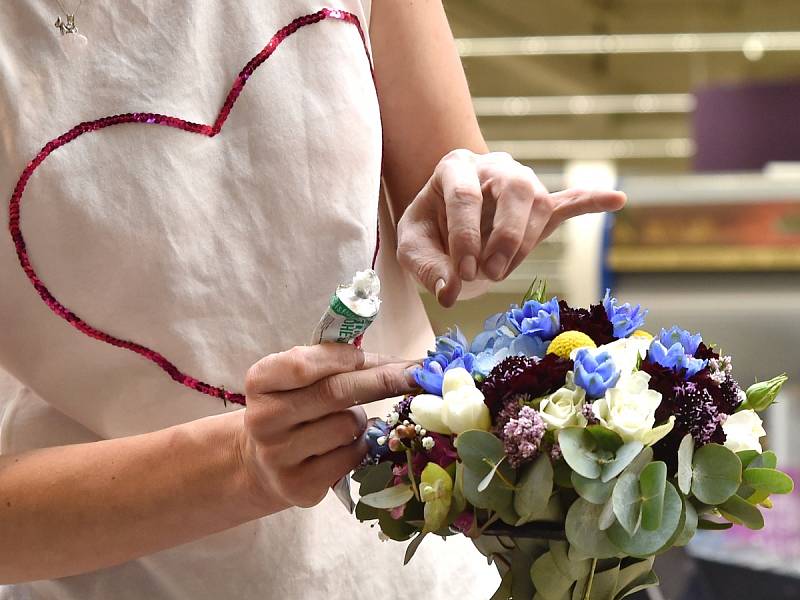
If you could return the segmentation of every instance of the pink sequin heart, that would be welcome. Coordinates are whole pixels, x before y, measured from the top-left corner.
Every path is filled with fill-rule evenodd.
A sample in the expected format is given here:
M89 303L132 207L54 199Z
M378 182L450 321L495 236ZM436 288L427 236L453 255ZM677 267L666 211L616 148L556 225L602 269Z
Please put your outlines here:
M181 371L161 353L135 342L116 337L93 326L64 305L51 293L32 265L20 225L20 207L24 191L32 174L46 159L54 151L82 135L123 123L150 124L170 127L210 137L219 134L229 114L248 79L260 65L264 63L284 40L301 28L328 19L349 23L356 27L361 37L369 61L369 53L364 32L358 19L354 14L337 9L323 8L317 12L297 18L279 30L262 50L247 63L235 79L213 124L197 124L177 117L153 113L135 112L115 115L80 123L59 137L48 142L25 168L17 182L9 204L9 228L21 267L41 298L53 312L84 334L114 346L134 352L155 363L177 382L199 392L238 404L245 404L245 395L206 383ZM378 252L377 241L372 265Z

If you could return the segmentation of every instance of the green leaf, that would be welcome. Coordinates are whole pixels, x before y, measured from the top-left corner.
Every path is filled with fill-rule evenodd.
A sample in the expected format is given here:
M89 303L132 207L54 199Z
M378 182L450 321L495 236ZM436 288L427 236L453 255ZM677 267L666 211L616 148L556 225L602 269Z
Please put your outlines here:
M588 479L573 471L571 477L571 481L577 493L586 500L594 504L604 504L611 496L615 483L614 481L604 482L597 479Z
M409 501L415 495L410 484L402 484L360 497L360 502L372 507L382 509L390 509L398 507Z
M618 550L609 540L606 532L600 531L597 526L599 516L602 510L601 506L590 503L582 498L578 498L573 502L568 511L565 522L565 532L570 545L576 549L584 556L595 558L608 558L616 556Z
M505 454L502 441L489 432L477 430L468 430L457 436L456 441L457 452L464 465L482 478L486 476L492 468L504 458Z
M358 520L362 522L378 519L383 511L382 509L378 509L367 505L360 501L356 504L355 515Z
M361 468L354 472L353 479L359 483L359 494L364 495L376 492L386 488L392 480L392 463L388 462L384 462L376 465L370 465Z
M563 459L558 461L553 465L554 469L554 485L566 489L572 489L571 475L573 471Z
M644 575L650 572L654 561L654 557L649 557L644 559L625 559L621 565L617 582L617 589L621 591L632 584Z
M742 463L743 468L747 468L753 459L761 455L757 450L743 450L736 453Z
M764 468L777 469L777 457L775 453L771 451L765 451L754 458L748 465L749 468Z
M572 578L568 577L558 569L551 552L547 552L537 559L533 564L530 571L530 577L537 592L546 600L561 600L568 592L574 581Z
M405 541L411 538L419 530L400 519L393 519L387 510L380 515L379 524L382 532L391 539L397 541Z
M694 440L691 434L686 434L681 441L678 451L678 469L677 473L678 487L683 494L687 495L691 492L692 469L692 462L694 451Z
M624 553L636 557L647 557L668 548L683 528L685 517L684 505L681 497L672 484L667 481L664 498L664 507L661 525L657 531L650 531L640 527L632 537L618 522L611 526L607 532L609 540Z
M653 459L653 448L648 446L641 451L625 469L625 472L629 472L634 474L638 477L642 471Z
M685 517L683 529L676 539L674 543L675 546L685 546L694 536L698 527L698 515L694 505L690 502L686 501L684 504L685 508Z
M701 502L711 505L719 505L736 493L741 482L741 463L737 455L730 450L719 444L706 444L695 451L693 459L693 471L691 489L692 494Z
M502 463L503 459L500 460L500 461L494 464L488 474L482 479L477 488L479 492L483 491L488 487L495 475L498 469Z
M603 506L603 507L598 518L598 527L601 531L605 531L615 523L615 516L613 510L613 493L611 498L609 498Z
M427 534L428 533L420 533L410 542L406 550L404 557L404 565L407 565L413 557L417 550L419 546Z
M521 476L514 494L513 505L516 513L520 515L520 520L517 524L522 524L533 520L546 511L553 488L553 468L549 458L545 453L538 457L534 463L526 467Z
M619 564L611 568L594 574L591 591L590 590L589 600L613 600L618 581L619 573Z
M793 481L789 476L782 472L774 469L752 467L745 470L743 474L744 482L756 489L767 491L772 494L787 494L792 492L794 485Z
M644 529L651 531L659 530L663 512L663 506L667 474L667 465L660 460L646 465L639 478L639 483L642 499L642 519L641 524Z
M587 559L577 560L569 558L568 549L568 543L560 541L550 541L549 548L555 564L559 571L566 577L574 581L588 575L591 565L591 560Z
M465 467L463 471L463 488L464 496L469 503L478 508L490 509L498 513L507 524L514 525L519 518L513 508L513 490L495 478L484 491L478 492L477 487L483 477L479 474L475 473L472 469Z
M646 573L624 588L621 588L613 600L620 600L633 594L651 587L658 586L660 582L658 576L651 570Z
M511 584L512 574L510 570L502 576L500 585L490 600L510 600L512 596Z
M522 304L530 300L535 300L540 303L544 303L546 295L547 283L545 279L540 280L537 278L534 279L523 297Z
M606 483L621 473L640 453L645 446L639 441L632 441L624 444L617 450L615 458L611 461L604 464L602 468L601 480Z
M611 452L616 452L619 447L623 445L624 442L620 435L613 431L601 425L590 425L585 428L594 439L598 447Z
M595 445L594 438L583 428L574 427L560 430L558 434L558 440L564 459L573 470L586 478L595 479L601 475L601 467L597 457L593 452Z
M735 523L744 525L750 529L757 530L763 528L764 524L763 517L759 509L737 495L733 495L725 502L718 507L722 515L727 519Z
M766 409L774 402L784 383L788 380L788 376L784 373L767 381L754 383L746 391L746 399L737 410L738 411L751 409L760 412Z
M706 519L698 519L697 529L702 530L713 530L717 531L730 529L734 524L729 522L727 523L714 521Z
M613 490L612 499L613 511L617 521L629 535L634 535L639 527L641 515L641 495L639 486L639 482L636 476L630 473L625 473L618 480Z
M515 547L510 556L511 560L512 586L512 598L531 598L535 593L531 576L533 560L539 555L532 555L522 549L518 543L515 543Z

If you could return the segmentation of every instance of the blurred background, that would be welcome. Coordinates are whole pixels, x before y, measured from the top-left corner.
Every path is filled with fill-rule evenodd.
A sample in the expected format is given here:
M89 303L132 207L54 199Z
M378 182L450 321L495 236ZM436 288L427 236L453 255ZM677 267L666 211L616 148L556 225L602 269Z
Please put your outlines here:
M429 297L423 297L437 333L458 322L470 336L480 330L484 318L521 298L534 276L547 277L551 291L580 306L596 302L608 286L620 300L638 302L650 309L649 331L673 324L696 330L734 356L735 373L742 387L785 371L791 378L769 415L767 446L777 451L784 469L800 480L800 343L800 0L445 0L445 4L465 67L484 136L493 150L505 150L533 168L551 192L568 186L615 187L628 193L628 206L615 217L587 216L571 221L540 246L509 280L494 286L489 294L444 311ZM800 493L776 498L775 507L766 514L766 529L754 535L742 527L698 536L687 549L661 556L655 565L663 586L649 597L675 600L800 599Z

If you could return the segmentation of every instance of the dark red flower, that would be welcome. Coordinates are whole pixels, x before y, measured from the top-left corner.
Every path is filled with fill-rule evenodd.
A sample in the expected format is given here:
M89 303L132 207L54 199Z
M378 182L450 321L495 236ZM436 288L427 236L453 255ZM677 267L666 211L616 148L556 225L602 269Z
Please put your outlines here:
M549 354L538 361L532 357L516 356L509 357L496 365L481 385L481 390L485 397L485 401L493 414L497 414L502 408L507 398L520 394L526 394L533 398L539 397L557 390L564 385L567 371L573 369L573 361Z
M589 309L581 308L572 308L563 299L559 302L560 316L560 332L572 330L583 332L591 338L598 346L609 343L617 339L613 334L613 326L602 304L591 305Z
M712 347L707 346L704 342L701 341L694 355L695 358L706 359L719 359L720 357L719 353L715 351Z

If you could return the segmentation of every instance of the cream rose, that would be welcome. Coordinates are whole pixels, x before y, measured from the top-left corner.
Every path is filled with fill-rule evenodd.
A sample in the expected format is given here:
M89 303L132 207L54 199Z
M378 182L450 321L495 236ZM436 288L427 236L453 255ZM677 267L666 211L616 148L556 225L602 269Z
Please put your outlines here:
M563 387L551 394L542 398L538 411L549 430L555 430L573 426L582 427L586 426L587 420L581 412L582 407L585 401L585 390L579 387L572 389L568 387Z
M648 388L650 375L639 370L621 378L615 387L607 390L605 396L595 401L592 406L593 412L602 425L618 433L625 442L637 440L646 445L651 445L668 434L674 424L674 417L670 417L668 422L654 429L655 412L661 401L661 393Z
M763 451L760 443L760 438L766 434L761 419L754 410L743 410L729 416L721 425L726 436L725 447L735 452L746 450L755 450L760 453Z
M601 346L593 350L593 353L598 354L602 352L607 352L611 357L616 367L619 368L623 377L633 372L636 368L638 361L645 357L652 340L648 338L635 336L627 338L621 338L615 341Z

